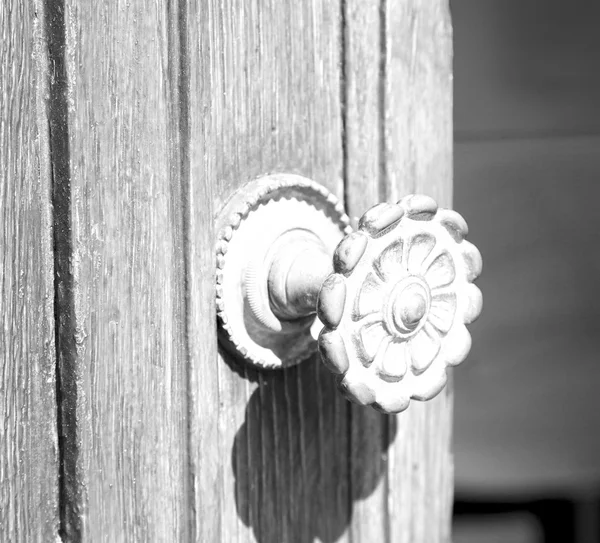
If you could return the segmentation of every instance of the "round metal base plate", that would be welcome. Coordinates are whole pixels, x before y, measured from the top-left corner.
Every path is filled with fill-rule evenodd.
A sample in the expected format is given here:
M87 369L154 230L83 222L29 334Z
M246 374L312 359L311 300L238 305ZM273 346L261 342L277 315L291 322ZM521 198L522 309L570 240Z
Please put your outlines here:
M292 320L281 319L272 311L267 287L268 274L277 248L284 244L310 242L322 244L328 254L333 255L335 248L344 235L350 232L349 220L337 198L321 185L301 176L289 174L272 174L244 185L227 201L218 218L216 301L219 324L219 338L225 348L258 368L275 369L294 365L309 357L316 349L316 339L322 327L315 315Z

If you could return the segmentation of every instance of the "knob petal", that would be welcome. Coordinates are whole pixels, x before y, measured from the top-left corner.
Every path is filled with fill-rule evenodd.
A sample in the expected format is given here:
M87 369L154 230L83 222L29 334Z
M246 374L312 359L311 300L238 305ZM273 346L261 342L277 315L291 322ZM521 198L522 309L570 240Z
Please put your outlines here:
M319 337L319 348L323 362L330 370L338 375L340 389L350 400L363 405L371 405L384 413L397 413L407 408L411 399L428 400L438 394L446 384L446 367L460 364L466 357L471 347L471 337L465 326L479 316L482 306L481 292L472 282L481 272L482 262L479 250L465 239L468 229L465 220L456 212L438 208L434 200L424 195L409 195L396 204L379 204L368 210L359 222L359 230L343 238L334 254L334 273L326 280L319 296L318 315L324 326Z

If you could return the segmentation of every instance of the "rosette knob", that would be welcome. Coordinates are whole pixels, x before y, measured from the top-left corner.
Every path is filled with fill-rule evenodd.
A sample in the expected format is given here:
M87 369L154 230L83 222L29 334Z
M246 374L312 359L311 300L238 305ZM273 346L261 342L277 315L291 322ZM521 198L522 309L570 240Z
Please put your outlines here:
M250 184L235 194L222 212L217 261L217 309L221 325L219 334L225 346L258 368L271 369L294 365L314 353L316 338L323 363L337 376L340 389L350 400L391 414L405 410L411 399L431 400L446 384L446 369L465 360L472 343L466 326L479 316L483 297L473 281L481 273L482 259L476 247L466 240L467 224L457 212L440 208L429 196L408 195L397 203L381 203L368 210L360 220L358 230L353 232L338 200L319 185L302 177L282 174L267 177Z
M324 281L318 300L318 315L324 325L319 338L319 348L324 364L339 376L339 387L351 400L364 405L371 404L382 412L393 413L405 410L411 398L427 401L441 391L445 384L447 367L457 365L465 359L471 347L471 338L466 326L479 316L482 306L481 292L472 282L481 272L482 260L478 249L466 240L467 224L457 212L439 208L431 198L421 195L409 195L396 204L379 204L367 211L360 221L358 231L348 235L341 241L334 253L334 271Z

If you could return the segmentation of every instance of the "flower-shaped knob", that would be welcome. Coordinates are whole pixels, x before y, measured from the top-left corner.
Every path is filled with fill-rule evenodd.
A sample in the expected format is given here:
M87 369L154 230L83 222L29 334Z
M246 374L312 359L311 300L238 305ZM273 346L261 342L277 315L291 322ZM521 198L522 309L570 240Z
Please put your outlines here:
M463 361L471 348L471 337L465 326L477 318L482 308L482 292L471 282L481 273L482 259L478 249L466 240L467 224L457 212L438 208L434 200L424 195L409 195L396 204L378 204L366 212L360 220L358 231L346 235L335 250L333 262L334 272L326 278L320 290L317 307L319 317L324 326L319 337L319 348L324 364L339 377L339 387L349 399L364 405L370 404L385 413L396 413L406 409L411 399L428 400L441 391L446 382L446 369Z
M465 239L468 226L457 212L439 208L430 197L411 194L395 204L379 204L367 211L360 221L358 230L353 232L340 201L323 186L295 174L270 174L241 186L227 201L218 217L216 300L220 340L225 349L259 370L285 369L311 357L317 340L324 364L339 376L340 387L350 400L393 414L406 409L411 398L425 400L434 397L445 385L447 367L460 363L470 351L471 339L465 325L473 321L481 312L481 291L471 283L481 273L481 253Z

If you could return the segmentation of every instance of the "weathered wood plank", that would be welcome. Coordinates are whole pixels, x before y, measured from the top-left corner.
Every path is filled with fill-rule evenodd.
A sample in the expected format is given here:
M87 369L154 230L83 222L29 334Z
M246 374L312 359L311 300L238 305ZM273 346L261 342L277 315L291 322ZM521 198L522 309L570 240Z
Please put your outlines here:
M359 217L370 207L386 198L385 155L382 110L384 106L384 52L383 30L385 23L382 10L382 0L346 0L345 5L344 21L345 25L344 44L344 104L345 108L344 131L346 158L345 199L347 210L356 228Z
M0 195L0 518L0 539L13 542L54 541L58 536L59 521L58 502L58 444L56 420L56 403L53 274L50 203L50 176L46 111L45 106L47 64L43 37L43 7L39 2L8 0L0 4Z
M205 170L208 150L206 143L213 126L208 121L206 111L211 101L212 88L208 83L208 73L203 70L202 58L211 50L211 35L206 31L207 6L193 2L182 4L180 23L183 76L188 83L181 88L182 120L187 119L186 137L182 139L182 178L184 190L183 210L186 227L185 255L187 282L187 330L189 354L188 387L189 409L189 452L191 495L194 514L191 539L197 541L223 541L224 523L228 521L222 517L223 492L232 492L232 485L224 490L224 467L230 464L230 452L223 449L222 433L227 424L235 424L230 418L220 416L226 406L238 404L234 398L232 402L220 392L219 358L217 348L215 293L215 253L213 249L216 237L214 229L215 207L214 203L215 183L206 177ZM236 511L229 511L232 520ZM245 406L245 398L239 403Z
M212 504L213 514L197 521L198 534L219 534L222 540L280 541L343 538L348 525L354 540L398 535L408 541L413 533L422 541L441 540L448 535L451 492L449 450L450 406L446 394L425 410L413 406L415 427L406 423L392 453L395 463L389 474L400 487L386 500L385 449L396 434L396 422L371 411L352 408L339 399L328 374L312 361L280 374L260 374L240 368L226 355L204 382L199 379L192 393L195 409L192 420L205 421L219 404L219 433L214 422L209 422L205 435L219 436L220 456L230 459L219 463L198 432L192 444L197 476L195 487L197 503ZM231 6L211 5L189 17L191 83L209 82L190 102L191 218L212 207L203 200L211 193L205 188L214 180L213 214L238 185L273 170L295 171L314 178L340 193L339 182L342 163L338 96L335 92L337 42L335 34L320 35L326 21L333 25L342 12L319 5L315 7L279 4ZM451 143L447 141L449 109L442 109L442 134L426 125L423 131L440 142L415 144L422 127L406 129L405 117L421 122L424 111L409 100L397 105L382 126L381 93L392 94L390 89L380 88L381 51L374 36L381 31L360 23L378 24L376 6L348 5L344 13L347 88L341 93L346 111L347 174L352 188L346 195L352 215L359 215L370 203L415 189L426 173L442 174L446 188L437 187L437 179L423 188L448 201ZM200 233L213 227L206 221L192 222L190 254L200 255L211 237ZM389 131L396 138L404 131L410 138L402 142L401 159L394 154L382 161L381 142ZM449 71L438 102L434 101L437 90L425 90L434 97L427 105L434 111L451 103ZM195 363L205 371L214 368L214 347L206 348ZM442 484L439 510L424 518L425 505L438 490L438 482ZM210 260L196 256L189 268L210 269ZM388 521L388 506L407 523L398 529L399 521ZM400 165L403 171L388 184L386 174ZM220 485L220 494L214 499L213 487L201 484L208 480ZM322 63L324 54L329 63L315 72L315 58ZM220 476L209 473L213 465L221 466ZM442 53L449 60L451 50L446 43ZM209 324L197 312L195 322ZM442 152L442 163L429 171ZM326 18L306 24L316 14ZM302 27L317 31L297 35ZM423 89L412 84L415 96ZM403 77L404 65L394 75ZM397 467L408 459L409 468ZM332 40L324 49L323 39Z
M349 2L346 17L346 107L345 128L347 155L346 200L351 216L358 217L376 201L395 201L405 194L419 192L430 194L445 206L451 205L452 175L452 144L451 29L447 4L443 2L428 3L404 1L400 2ZM368 488L354 505L352 528L353 538L358 541L385 541L428 542L449 540L452 496L452 462L450 450L452 401L450 392L446 392L427 404L413 402L408 411L395 417L384 417L373 411L352 407L352 489L357 488L356 479L361 476L370 483ZM378 460L380 467L369 474L361 464L365 454Z
M418 192L429 194L442 206L449 207L452 202L452 33L448 2L444 0L425 2L406 0L386 3L385 117L385 167L389 199L396 200L405 193ZM389 510L389 540L401 542L432 542L449 541L453 485L451 442L452 405L452 381L437 398L426 403L413 402L408 411L397 416L397 434L389 452L388 506Z
M64 112L64 126L56 125L66 143L52 158L60 163L60 190L55 196L58 212L58 288L64 292L60 302L59 346L62 394L61 419L65 439L64 464L65 506L63 526L68 538L96 541L187 541L191 522L188 468L187 369L184 239L180 150L179 47L177 4L137 0L102 2L68 0L52 4L56 38L56 78L64 78L63 96L58 96L56 106Z
M201 270L213 270L206 253L212 254L215 238L200 232L212 229L213 214L238 186L263 174L275 171L295 172L313 178L342 196L342 126L340 96L340 2L255 1L249 2L207 2L201 6L190 6L189 29L191 83L190 110L191 217L190 252L198 257L190 261L199 286ZM194 406L193 424L209 424L195 435L191 446L196 472L196 506L214 501L209 514L197 519L199 540L217 533L222 541L284 541L343 540L349 522L348 485L348 404L336 391L333 377L314 359L284 372L258 373L243 369L227 354L217 361L212 347L199 350L194 371L209 372L205 380L199 377L191 393ZM194 321L214 329L212 302L196 302L208 312ZM202 436L218 435L218 444L206 444ZM219 490L207 484L213 476L219 483ZM204 187L214 186L212 196Z
M384 36L385 19L381 0L350 0L345 3L344 79L345 131L345 198L347 210L356 228L359 217L371 206L387 199L387 191L385 173L384 136L382 123L384 102L383 86ZM388 528L387 503L387 471L386 454L391 438L388 426L389 418L369 408L351 405L350 432L350 483L352 503L352 518L350 533L352 541L387 541Z

